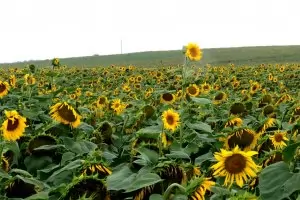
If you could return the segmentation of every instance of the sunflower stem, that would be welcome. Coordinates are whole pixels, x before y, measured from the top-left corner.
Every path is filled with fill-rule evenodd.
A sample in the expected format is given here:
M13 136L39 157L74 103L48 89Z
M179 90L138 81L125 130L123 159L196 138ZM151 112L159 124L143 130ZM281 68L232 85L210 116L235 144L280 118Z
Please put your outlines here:
M185 193L186 190L185 187L184 187L181 185L177 183L172 183L166 190L163 196L163 199L165 200L169 200L169 195L170 197L171 191L174 190L172 189L176 187L183 193Z
M182 95L180 105L180 109L182 110L181 115L183 115L184 111L183 107L184 103L184 95L185 97L184 93L185 79L186 78L185 75L185 71L187 63L187 58L185 55L184 60L182 67ZM183 121L180 126L180 147L182 147L183 139L183 124L184 126Z

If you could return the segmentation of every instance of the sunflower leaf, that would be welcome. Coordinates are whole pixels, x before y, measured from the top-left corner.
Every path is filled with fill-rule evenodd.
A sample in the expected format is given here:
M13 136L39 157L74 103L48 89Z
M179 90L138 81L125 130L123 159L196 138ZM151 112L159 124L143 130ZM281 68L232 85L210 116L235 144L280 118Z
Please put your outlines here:
M38 193L33 195L29 197L25 198L25 200L45 200L49 199L48 192L40 192Z
M142 188L153 185L157 183L162 181L163 179L160 178L160 176L154 173L139 173L135 178L130 185L126 190L126 192L130 192L135 191Z
M205 132L210 133L211 133L214 131L210 128L212 127L208 124L200 121L196 123L191 124L193 123L187 123L187 126L191 129L192 129Z
M289 171L289 166L285 163L281 161L281 162L276 163L269 166L262 170L261 174L259 176L259 183L258 187L260 191L261 197L262 200L284 199L285 198L289 196L292 192L300 189L300 185L296 181L295 183L296 180L300 181L300 174L294 174ZM292 188L287 188L285 187L289 186Z
M164 200L162 195L158 194L152 194L149 199L150 200Z
M211 100L207 99L208 98L203 98L191 97L191 100L196 103L199 104L203 105L207 104L211 104Z
M300 146L300 142L299 142L289 145L285 148L284 149L282 153L283 154L283 158L285 162L290 162L294 157L296 149Z
M209 151L209 152L196 158L195 160L195 164L201 165L202 163L208 160L209 160L213 159L213 155L211 151Z

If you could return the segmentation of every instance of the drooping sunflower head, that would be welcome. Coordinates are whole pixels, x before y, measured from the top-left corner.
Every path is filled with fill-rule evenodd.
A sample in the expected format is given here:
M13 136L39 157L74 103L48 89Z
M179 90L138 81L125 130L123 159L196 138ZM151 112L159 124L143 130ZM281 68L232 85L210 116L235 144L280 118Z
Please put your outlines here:
M188 197L189 200L205 200L205 196L208 189L210 192L212 185L213 187L216 183L215 182L210 180L212 178L196 177L192 179L191 179L188 184L186 189L186 193Z
M108 102L108 100L106 96L100 96L97 101L97 107L99 108L103 108L107 106Z
M4 82L0 81L0 98L1 98L7 95L10 88L8 83L6 82Z
M78 178L77 178L71 183L68 185L66 191L59 200L79 199L84 196L84 197L88 198L97 199L110 200L110 196L109 191L108 191L106 186L103 181L97 178L92 177L88 176L82 176Z
M276 120L275 118L268 118L264 120L260 126L257 131L258 134L262 134L265 133L266 130L271 127L275 125L277 121Z
M27 152L36 156L48 156L55 155L55 149L46 150L46 149L39 150L35 149L37 148L44 145L55 145L58 143L55 137L54 137L50 135L44 134L40 134L42 135L37 135L31 138L31 139L28 144L27 151Z
M167 92L167 93L162 94L160 98L161 103L171 104L175 102L176 98L175 95Z
M246 109L244 104L239 102L235 102L237 103L232 104L230 108L230 114L237 115L238 115L242 114L246 112Z
M162 115L162 120L165 128L170 130L174 132L179 125L181 123L179 122L180 118L179 113L173 110L173 109L169 109L165 111L164 111Z
M2 123L2 127L1 127L3 134L4 139L6 140L15 141L21 137L24 133L27 126L26 123L26 118L23 117L15 110L11 111L5 111L5 114L7 119Z
M225 128L228 127L236 127L234 126L239 127L243 124L243 120L241 118L237 117L233 117L229 119L225 124Z
M225 143L225 147L228 149L233 149L237 146L238 146L243 150L250 150L254 149L257 143L258 136L257 135L253 130L245 128L245 129L236 130L228 136L227 137Z
M164 179L167 184L168 185L172 183L176 183L181 184L186 183L186 174L184 170L180 165L166 161L166 162L159 163L155 169L155 171L159 174L162 179Z
M227 98L227 94L224 92L221 91L217 93L214 98L214 103L217 104L218 104L226 100Z
M5 187L5 193L6 197L11 198L18 198L24 199L32 195L36 194L38 189L35 185L28 183L27 183L22 180L18 178L13 178L15 179L10 180L6 186Z
M273 154L268 157L270 158L267 158L267 159L263 161L263 166L265 167L278 162L283 161L283 157L282 153L278 152L274 152Z
M195 97L199 95L200 94L200 90L198 86L195 84L194 84L190 85L190 86L186 88L186 93L190 96Z
M263 112L264 116L267 116L273 113L275 109L272 105L268 105L263 108Z
M260 101L260 106L258 107L262 107L268 104L272 103L272 96L269 94L265 94L267 95L264 95Z
M10 165L9 167L9 161L7 159L3 154L1 157L1 167L3 171L8 172L9 170Z
M57 103L50 108L50 114L53 119L61 123L66 125L70 125L71 127L76 128L80 125L80 121L81 117L75 110L73 107L66 102L61 102L63 103L58 102L60 103Z
M98 175L98 178L103 178L111 174L112 172L109 168L102 163L100 162L85 162L81 172L81 175L86 176L88 176L96 174Z
M193 43L189 43L186 47L185 54L185 56L189 59L193 61L198 61L202 58L202 54L201 50L197 44Z
M214 171L213 175L217 177L225 177L224 185L226 186L228 185L232 185L235 181L239 188L243 186L245 182L247 182L249 177L256 177L260 167L252 160L252 156L258 154L258 152L254 151L249 151L245 152L240 150L238 146L236 146L232 151L228 151L221 148L221 152L217 152L213 155L217 161L217 163L210 167L214 170Z
M275 132L274 133L274 134L269 136L269 138L272 142L273 145L275 149L281 149L288 145L284 142L289 140L288 139L286 136L287 133L283 131L277 131Z
M151 186L144 187L134 192L133 196L133 200L140 200L149 199L149 198L153 192L153 191L155 187L154 185L149 185Z
M9 78L9 83L12 87L16 87L16 76L15 75L11 75ZM0 88L0 90L1 90L1 89Z

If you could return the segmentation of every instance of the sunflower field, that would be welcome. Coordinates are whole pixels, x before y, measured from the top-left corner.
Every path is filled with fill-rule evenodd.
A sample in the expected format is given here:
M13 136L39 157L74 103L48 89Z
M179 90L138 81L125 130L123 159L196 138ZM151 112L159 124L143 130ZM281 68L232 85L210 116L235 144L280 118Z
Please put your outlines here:
M272 64L264 63L254 66L236 66L232 64L220 66L198 66L197 62L204 56L197 44L190 43L184 48L182 56L183 63L176 66L163 66L147 68L142 66L103 66L88 68L65 66L56 58L50 63L51 67L37 67L32 65L22 68L0 69L0 195L0 199L53 200L75 200L80 199L103 200L206 200L265 200L300 199L300 63Z

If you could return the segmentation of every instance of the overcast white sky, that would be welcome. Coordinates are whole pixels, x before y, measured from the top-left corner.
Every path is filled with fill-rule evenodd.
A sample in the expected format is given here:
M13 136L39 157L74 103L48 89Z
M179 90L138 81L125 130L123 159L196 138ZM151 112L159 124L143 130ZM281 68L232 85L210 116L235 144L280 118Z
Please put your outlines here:
M300 44L300 29L299 24L300 14L299 10L300 4L299 0L0 0L0 62L8 62L35 59L44 59L56 57L66 57L99 54L113 54L120 53L120 41L123 40L123 53L143 51L181 49L187 42L197 42L201 48L229 47L234 46L288 45Z

